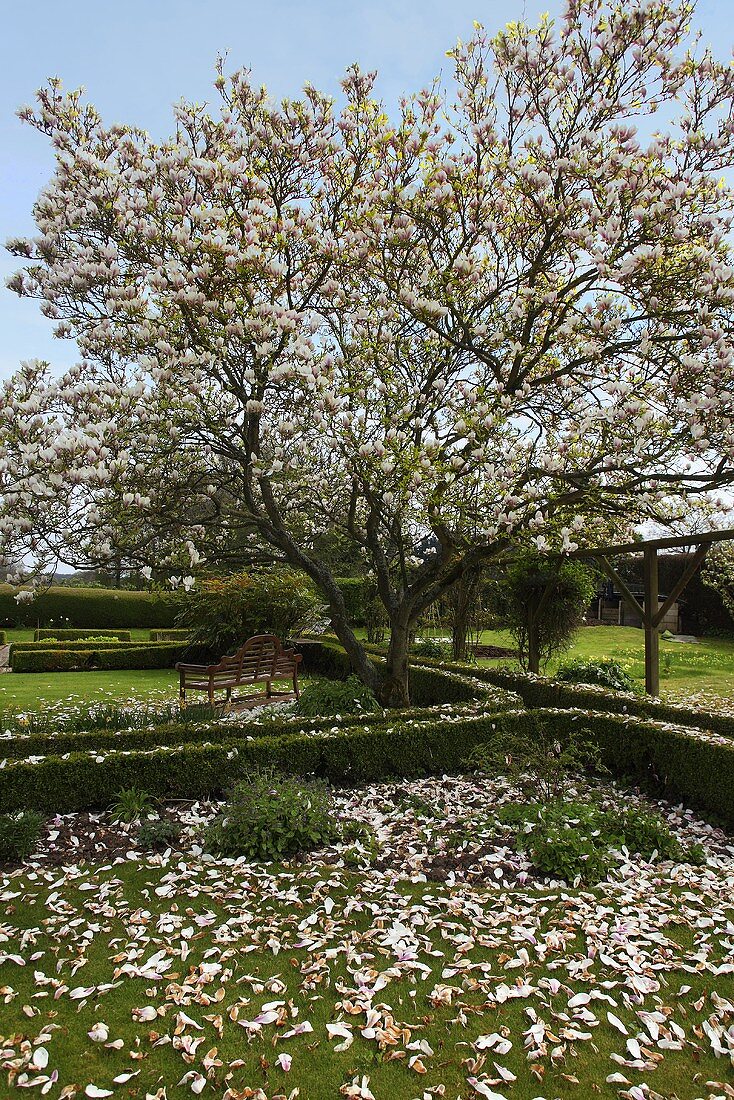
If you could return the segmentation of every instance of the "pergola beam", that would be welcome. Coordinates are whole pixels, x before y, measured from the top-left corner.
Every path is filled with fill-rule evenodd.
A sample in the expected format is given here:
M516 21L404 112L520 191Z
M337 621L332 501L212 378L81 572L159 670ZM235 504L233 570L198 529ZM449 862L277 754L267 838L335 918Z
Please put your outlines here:
M734 529L723 529L682 536L672 536L663 538L616 545L605 545L595 548L581 549L565 554L551 554L546 557L562 560L590 557L596 557L600 555L611 556L622 554L644 553L647 548L655 548L656 550L708 545L715 542L734 539Z

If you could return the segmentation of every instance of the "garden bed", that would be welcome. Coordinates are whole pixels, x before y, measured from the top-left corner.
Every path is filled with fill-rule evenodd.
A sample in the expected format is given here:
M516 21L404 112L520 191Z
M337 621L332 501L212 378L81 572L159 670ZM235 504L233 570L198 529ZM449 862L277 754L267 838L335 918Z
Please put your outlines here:
M4 1096L30 1086L52 1098L204 1095L235 1100L294 1097L412 1100L419 1097L516 1098L597 1096L632 1100L731 1096L734 1007L733 985L734 847L723 833L676 806L655 804L683 845L701 843L706 864L637 859L622 852L600 886L576 888L533 872L492 823L501 808L522 803L523 796L505 781L460 776L335 791L337 817L370 826L379 850L358 852L340 841L284 866L208 857L195 846L199 831L219 808L215 803L168 804L163 811L187 826L180 847L150 856L135 846L136 826L115 826L108 815L63 815L51 823L41 850L26 865L0 877L0 896L6 909L0 930L0 974L5 1000L0 1036ZM638 811L652 808L645 798L618 788L587 790L583 784L568 796L596 795Z

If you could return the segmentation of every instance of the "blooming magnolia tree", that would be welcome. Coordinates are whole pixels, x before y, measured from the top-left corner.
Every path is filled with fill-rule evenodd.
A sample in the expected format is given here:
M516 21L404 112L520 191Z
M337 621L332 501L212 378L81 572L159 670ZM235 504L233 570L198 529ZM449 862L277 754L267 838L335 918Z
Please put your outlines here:
M58 506L40 470L13 490L13 515L61 554L70 541L89 559L121 545L139 565L180 545L220 561L247 549L305 570L329 602L334 626L359 675L389 704L407 701L408 637L418 615L467 572L521 544L562 549L601 543L610 527L679 516L689 500L707 499L734 479L732 192L722 176L734 153L734 70L688 50L690 7L667 0L637 0L617 6L597 0L570 0L560 24L511 25L492 40L481 27L454 51L455 81L448 95L431 88L403 102L392 118L374 98L372 76L349 70L343 110L308 86L302 99L275 105L241 73L216 78L221 107L177 106L175 136L161 145L136 128L105 127L94 109L53 82L23 114L56 148L57 173L35 207L39 237L10 244L28 262L10 283L18 293L38 298L60 335L76 338L84 360L62 380L36 374L39 417L54 392L74 454ZM387 668L378 674L355 636L333 576L313 549L325 530L335 528L360 547L391 624ZM3 396L10 424L21 421L24 375Z

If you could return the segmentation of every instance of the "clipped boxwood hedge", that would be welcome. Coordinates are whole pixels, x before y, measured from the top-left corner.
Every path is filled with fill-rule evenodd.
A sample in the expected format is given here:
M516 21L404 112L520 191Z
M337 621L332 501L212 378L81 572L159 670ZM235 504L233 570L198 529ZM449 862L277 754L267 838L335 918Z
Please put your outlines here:
M467 669L462 667L458 674L453 670L420 664L410 668L409 676L410 704L417 707L472 702L485 695L479 684L471 682L467 677ZM333 679L345 680L352 672L348 656L339 643L331 640L299 639L296 644L303 657L304 671L317 673ZM384 657L375 652L374 660L377 665L384 663Z
M568 683L541 676L534 676L503 667L495 668L442 661L420 657L421 666L472 677L519 694L528 708L546 708L596 710L675 724L712 732L734 739L734 718L676 704L667 703L645 696L637 696L589 685ZM376 656L384 655L384 647L366 645L366 650ZM329 640L322 643L339 646L337 642Z
M11 663L14 654L24 652L50 652L61 651L70 652L111 650L121 652L142 648L151 648L156 649L164 645L169 646L181 643L137 641L91 641L87 639L82 639L71 641L63 640L57 641L51 638L32 642L13 642L10 646L10 659Z
M0 645L4 645L7 644L7 634L5 630L0 630Z
M47 628L53 628L54 622L67 622L71 627L103 629L118 628L169 628L175 626L176 605L170 594L157 592L54 586L40 592L31 603L18 604L15 599L18 590L8 585L0 585L0 624L8 626L34 626L41 623Z
M328 731L337 732L347 725L372 728L395 726L397 712L377 711L338 720L333 716L306 718L299 716L270 716L261 722L245 719L239 723L229 719L226 724L205 720L194 723L174 720L141 728L125 730L95 729L86 731L70 730L48 734L40 733L25 734L0 739L0 758L20 759L51 754L113 749L123 751L216 741L245 740L255 737L268 737ZM504 691L482 701L481 708L484 715L502 712L521 704L520 698ZM399 712L399 721L436 721L436 708L414 707Z
M11 660L13 673L42 672L157 669L172 668L177 661L181 660L186 647L173 643L161 643L134 645L108 643L109 649L103 643L93 648L72 648L64 646L58 648L36 649L31 650L14 646Z
M92 628L81 629L41 628L34 631L34 642L54 638L60 641L74 641L83 639L87 637L109 637L122 642L131 642L131 630Z
M553 707L563 709L575 708L595 710L656 720L713 732L734 739L734 719L727 716L658 701L648 697L634 697L628 694L584 685L574 685L542 677L527 676L508 670L471 667L471 674L481 680L517 692L529 708ZM447 664L446 668L468 671L467 666Z
M601 747L603 758L615 775L654 786L660 792L712 813L727 826L734 826L734 746L716 739L620 715L565 711L535 710L477 717L445 716L417 722L403 721L385 726L344 728L340 733L296 733L245 740L228 737L219 744L184 744L174 748L95 755L94 750L47 757L41 761L13 763L0 770L0 804L10 810L28 807L48 811L72 811L109 805L118 790L133 785L163 798L199 798L217 794L254 768L271 767L282 773L319 776L335 783L360 783L395 777L405 778L459 772L472 747L492 740L499 731L531 734L550 727L562 740L574 724L588 730Z

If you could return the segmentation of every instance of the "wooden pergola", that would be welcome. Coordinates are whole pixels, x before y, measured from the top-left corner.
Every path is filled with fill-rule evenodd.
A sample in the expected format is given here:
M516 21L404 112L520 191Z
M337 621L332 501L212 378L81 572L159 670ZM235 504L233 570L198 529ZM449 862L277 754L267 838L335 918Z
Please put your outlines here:
M693 577L712 543L734 539L734 528L681 536L673 536L631 543L606 545L592 549L581 549L565 555L548 555L557 560L580 559L594 560L641 616L644 631L645 651L645 691L651 695L659 695L659 627L667 613ZM658 578L658 550L696 547L684 571L661 605ZM644 580L644 596L642 605L609 559L620 556L638 555L643 554ZM552 589L550 585L535 608L534 619L538 621ZM529 632L530 670L537 672L539 667L533 668L533 651L532 628Z

